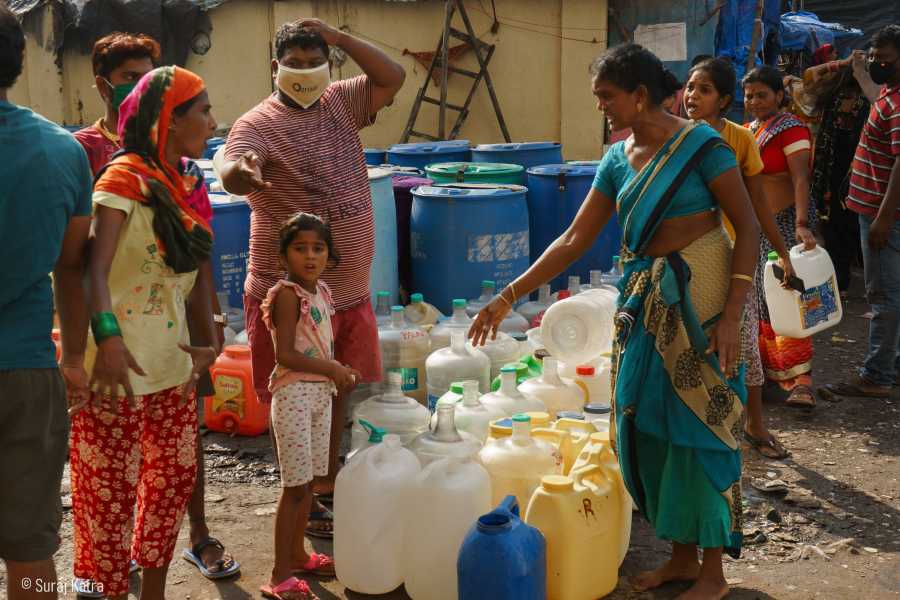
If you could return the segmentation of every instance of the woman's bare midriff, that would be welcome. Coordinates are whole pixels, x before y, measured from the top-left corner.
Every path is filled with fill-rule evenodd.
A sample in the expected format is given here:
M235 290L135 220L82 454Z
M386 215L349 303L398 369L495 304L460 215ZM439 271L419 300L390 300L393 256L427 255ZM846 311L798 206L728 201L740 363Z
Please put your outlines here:
M682 250L707 233L717 227L721 227L720 210L712 210L688 216L667 219L663 221L656 232L647 249L646 254L653 257L661 257Z
M794 204L794 191L792 178L788 172L773 174L762 174L763 189L767 204L773 215L778 213Z

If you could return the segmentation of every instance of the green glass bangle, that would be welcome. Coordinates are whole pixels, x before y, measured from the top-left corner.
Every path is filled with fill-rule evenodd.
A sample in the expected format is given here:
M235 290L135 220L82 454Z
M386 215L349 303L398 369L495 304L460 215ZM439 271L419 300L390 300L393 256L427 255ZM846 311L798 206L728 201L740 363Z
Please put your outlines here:
M111 312L101 312L92 316L91 321L91 327L95 343L99 344L103 341L111 337L121 337L122 333L115 315Z

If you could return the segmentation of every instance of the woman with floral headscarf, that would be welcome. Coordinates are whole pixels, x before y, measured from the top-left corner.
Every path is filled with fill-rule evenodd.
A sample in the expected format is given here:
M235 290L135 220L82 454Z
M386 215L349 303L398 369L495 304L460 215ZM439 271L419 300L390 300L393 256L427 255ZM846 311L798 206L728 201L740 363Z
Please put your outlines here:
M197 419L194 391L199 375L215 361L217 340L210 302L209 278L197 275L208 270L213 237L207 221L190 206L188 199L195 182L181 157L199 158L216 127L202 79L179 67L163 67L146 74L120 107L119 134L124 147L98 176L94 190L94 239L91 258L91 328L93 336L86 353L86 368L93 371L91 401L73 416L70 454L75 534L75 577L92 580L100 593L111 598L127 598L129 557L144 569L141 597L145 600L164 598L165 577L196 475L195 454ZM202 324L209 347L188 346L187 310L193 323Z

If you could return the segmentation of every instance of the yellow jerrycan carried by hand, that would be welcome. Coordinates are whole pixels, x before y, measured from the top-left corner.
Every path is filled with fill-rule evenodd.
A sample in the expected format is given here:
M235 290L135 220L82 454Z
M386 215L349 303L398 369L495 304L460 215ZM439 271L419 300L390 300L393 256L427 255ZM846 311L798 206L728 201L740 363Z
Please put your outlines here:
M619 559L619 566L623 562L629 548L632 524L633 502L622 478L619 464L610 444L609 432L598 432L591 435L588 443L580 453L572 469L572 473L589 465L597 465L606 467L621 498L622 514Z
M571 418L560 418L553 425L553 429L564 431L568 432L571 440L571 445L572 461L564 461L564 475L568 475L585 446L589 443L591 434L596 433L596 430L592 424L585 421Z
M614 480L615 474L606 467L598 465L587 465L573 472L571 476L546 476L532 496L525 518L526 523L539 529L544 536L547 546L547 600L595 600L612 592L617 585L619 564L618 557L622 509L620 496L617 492Z

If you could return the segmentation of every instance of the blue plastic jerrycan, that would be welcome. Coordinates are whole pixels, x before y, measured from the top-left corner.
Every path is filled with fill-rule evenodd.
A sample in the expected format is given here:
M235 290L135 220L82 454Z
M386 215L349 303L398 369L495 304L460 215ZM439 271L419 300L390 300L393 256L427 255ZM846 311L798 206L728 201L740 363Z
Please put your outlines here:
M461 547L457 563L459 600L544 600L546 596L546 544L542 535L537 529L526 524L519 518L519 507L514 495L508 495L495 510L480 517L466 536Z

